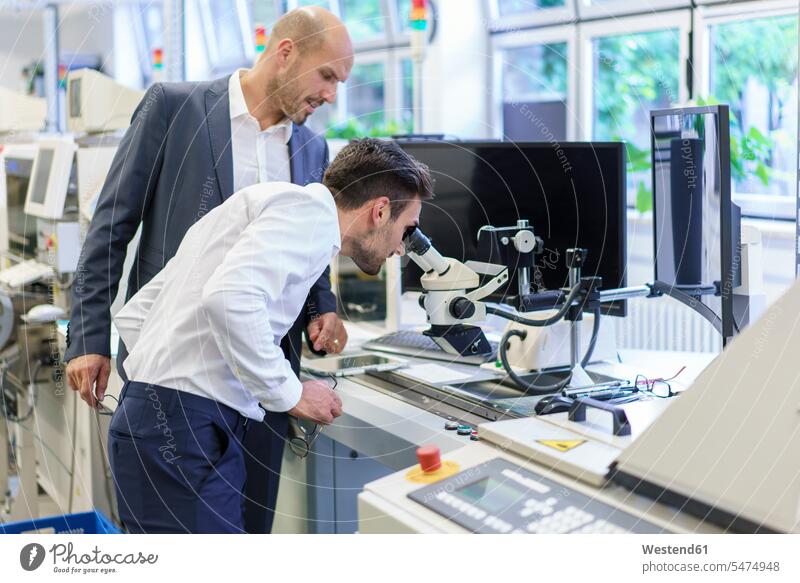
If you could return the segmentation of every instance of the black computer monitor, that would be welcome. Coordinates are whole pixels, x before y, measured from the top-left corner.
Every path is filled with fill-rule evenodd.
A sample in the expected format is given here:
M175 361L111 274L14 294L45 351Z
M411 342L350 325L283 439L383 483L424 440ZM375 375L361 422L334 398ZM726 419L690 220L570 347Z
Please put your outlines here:
M478 254L477 231L486 224L498 227L515 225L519 219L527 219L544 242L545 252L538 257L531 278L534 290L551 290L567 287L569 283L565 254L568 248L583 247L589 252L582 276L602 276L604 290L626 286L626 207L625 203L626 165L625 151L622 143L596 142L581 143L401 140L400 146L415 158L428 165L435 180L433 199L423 203L420 226L442 255L461 260L487 261ZM404 291L420 291L420 270L415 264L404 262L402 281ZM492 298L501 301L517 294L516 274L512 274L511 282ZM603 313L624 316L626 308L625 301L604 304Z
M729 108L725 105L657 110L651 112L652 160L654 203L654 236L655 282L659 290L686 303L712 322L722 334L724 344L746 323L747 311L746 298L736 298L733 291L741 282L740 264L741 210L731 199Z

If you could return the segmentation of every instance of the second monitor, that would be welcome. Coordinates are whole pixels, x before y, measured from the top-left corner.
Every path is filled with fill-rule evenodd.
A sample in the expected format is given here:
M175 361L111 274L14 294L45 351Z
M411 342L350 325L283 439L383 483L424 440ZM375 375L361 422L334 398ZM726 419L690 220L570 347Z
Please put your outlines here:
M428 165L435 180L435 197L423 204L420 220L421 227L442 254L463 261L487 261L478 254L477 233L483 225L514 226L519 219L527 219L544 242L545 252L538 256L531 280L535 291L556 289L568 286L569 279L565 256L566 250L575 247L587 248L588 256L582 275L603 277L603 289L626 287L626 162L624 144L604 142L566 143L532 142L524 143L477 141L450 142L409 140L399 142L403 149L420 161ZM403 266L403 291L419 291L421 270L412 263ZM604 304L603 313L624 316L626 311L625 301ZM517 285L513 277L504 293L515 296Z

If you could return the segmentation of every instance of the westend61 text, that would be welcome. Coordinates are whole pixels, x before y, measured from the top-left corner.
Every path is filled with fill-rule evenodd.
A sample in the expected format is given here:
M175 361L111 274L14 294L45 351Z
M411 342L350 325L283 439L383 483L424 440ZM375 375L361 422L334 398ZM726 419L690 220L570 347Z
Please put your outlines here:
M675 546L669 545L665 546L647 545L642 545L643 554L649 555L654 554L658 555L662 554L673 555L697 555L701 554L708 555L708 550L707 545L697 545L679 546Z

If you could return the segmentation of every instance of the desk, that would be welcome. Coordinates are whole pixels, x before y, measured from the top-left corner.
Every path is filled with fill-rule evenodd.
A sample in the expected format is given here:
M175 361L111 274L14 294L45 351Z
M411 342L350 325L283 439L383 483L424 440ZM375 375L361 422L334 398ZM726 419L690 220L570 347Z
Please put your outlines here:
M349 377L340 380L337 389L343 401L343 415L324 431L306 462L302 462L290 453L286 454L278 503L277 532L304 531L301 500L307 495L305 508L308 513L308 525L311 532L352 532L356 530L356 497L365 483L416 464L415 449L421 445L434 444L445 454L472 445L467 436L459 436L444 430L444 418L434 411L433 403L411 404L376 389L376 381L367 377ZM594 371L613 376L632 377L640 373L652 378L673 376L682 367L687 367L672 385L677 390L685 389L713 358L714 354L680 353L664 353L652 351L628 350L621 352L622 363L602 363L589 368ZM372 324L356 324L347 322L346 326L350 339L345 354L357 354L365 341L386 331ZM485 421L461 411L459 417L474 425ZM302 481L296 468L301 464L307 465ZM283 508L292 508L292 512L286 512Z

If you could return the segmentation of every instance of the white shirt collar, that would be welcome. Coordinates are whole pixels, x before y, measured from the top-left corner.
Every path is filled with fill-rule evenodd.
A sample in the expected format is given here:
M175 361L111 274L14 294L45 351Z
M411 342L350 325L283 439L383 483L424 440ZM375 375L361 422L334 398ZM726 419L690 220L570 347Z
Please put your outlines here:
M229 99L230 119L233 120L242 116L246 116L258 123L248 110L241 86L240 75L248 69L238 69L229 77ZM268 135L278 134L284 144L288 144L292 134L292 121L288 118L262 131Z

